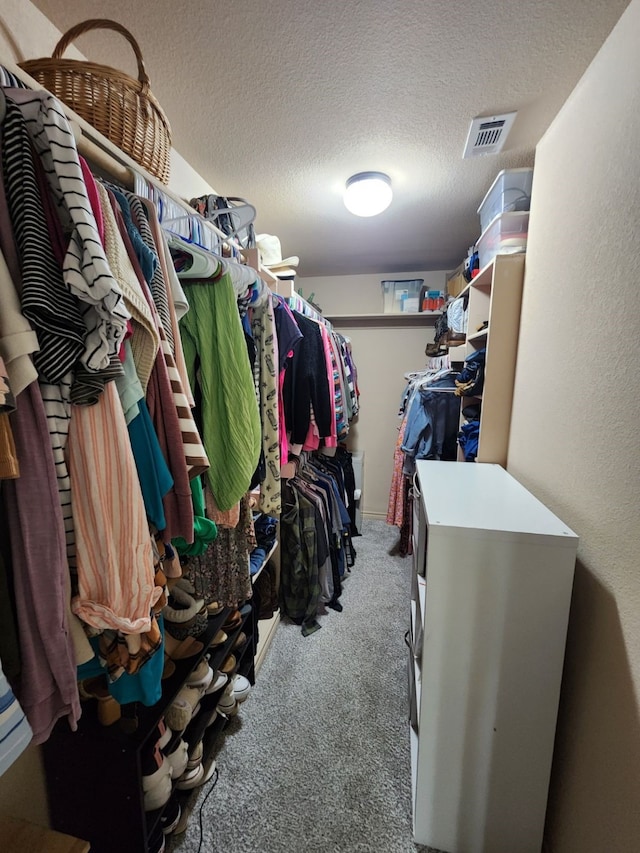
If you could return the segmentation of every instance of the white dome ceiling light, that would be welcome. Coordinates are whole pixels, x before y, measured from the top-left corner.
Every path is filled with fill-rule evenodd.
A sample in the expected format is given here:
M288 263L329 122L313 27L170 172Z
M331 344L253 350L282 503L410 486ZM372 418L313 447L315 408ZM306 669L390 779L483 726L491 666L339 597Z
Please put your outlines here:
M347 209L356 216L369 217L377 215L384 211L389 205L392 199L391 180L387 174L370 171L356 174L347 179L344 197L344 202Z

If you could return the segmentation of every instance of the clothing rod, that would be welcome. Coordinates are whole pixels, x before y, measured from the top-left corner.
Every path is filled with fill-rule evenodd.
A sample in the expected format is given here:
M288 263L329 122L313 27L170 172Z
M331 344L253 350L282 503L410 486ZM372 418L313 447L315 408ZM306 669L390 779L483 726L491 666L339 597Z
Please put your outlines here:
M73 119L70 125L79 153L118 182L131 191L134 187L134 177L131 170L110 155L85 135Z
M243 247L203 217L182 198L164 185L94 128L89 123L67 106L64 102L60 101L66 116L70 124L80 152L84 154L79 145L84 145L90 160L119 181L126 169L128 187L133 185L133 174L137 173L161 192L185 209L187 213L199 219L220 238L222 242L241 252ZM0 62L13 74L32 90L45 90L44 86L25 72L10 59L1 58ZM77 134L78 130L81 135L79 140Z

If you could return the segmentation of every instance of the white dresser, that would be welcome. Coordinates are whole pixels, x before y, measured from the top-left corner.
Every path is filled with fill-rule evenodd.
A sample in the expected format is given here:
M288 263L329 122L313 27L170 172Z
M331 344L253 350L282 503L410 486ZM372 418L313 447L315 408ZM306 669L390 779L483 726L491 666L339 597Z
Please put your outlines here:
M542 839L578 537L499 465L426 461L418 462L415 485L409 681L414 836L416 841L450 853L540 853Z

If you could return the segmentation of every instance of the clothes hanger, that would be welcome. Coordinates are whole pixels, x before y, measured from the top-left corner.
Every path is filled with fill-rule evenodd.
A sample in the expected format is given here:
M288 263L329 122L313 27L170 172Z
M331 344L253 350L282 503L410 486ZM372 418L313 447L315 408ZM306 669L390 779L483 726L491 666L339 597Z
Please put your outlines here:
M192 265L188 270L182 271L177 273L179 278L189 279L193 278L204 279L217 277L223 268L223 261L211 252L200 247L174 234L169 234L168 241L170 248L176 249L189 255L192 260Z

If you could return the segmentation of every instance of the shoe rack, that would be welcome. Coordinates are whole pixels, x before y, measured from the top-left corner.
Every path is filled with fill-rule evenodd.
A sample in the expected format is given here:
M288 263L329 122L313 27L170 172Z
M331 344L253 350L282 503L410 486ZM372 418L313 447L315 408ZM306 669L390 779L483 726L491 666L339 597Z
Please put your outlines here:
M152 707L136 705L137 729L127 734L119 722L106 727L99 722L96 700L85 703L77 731L72 733L65 719L59 722L43 749L51 822L53 830L89 841L92 853L148 853L150 839L159 826L163 814L175 798L179 800L184 815L188 816L198 788L181 792L174 788L171 799L163 808L150 812L144 812L141 773L142 750L151 748L158 735L158 724L188 678L206 654L211 653L209 663L215 673L229 655L239 634L243 631L249 639L236 653L236 664L230 675L241 673L254 685L257 620L256 609L252 607L233 630L225 630L227 638L224 644L209 649L210 643L232 613L228 608L208 619L207 629L197 638L203 645L202 651L190 658L175 661L176 671L162 683L162 698ZM206 772L211 765L217 740L229 719L216 711L224 686L219 691L202 697L200 710L183 732L174 732L172 741L182 737L191 747L203 740L203 765ZM186 820L182 820L180 829L185 829Z

